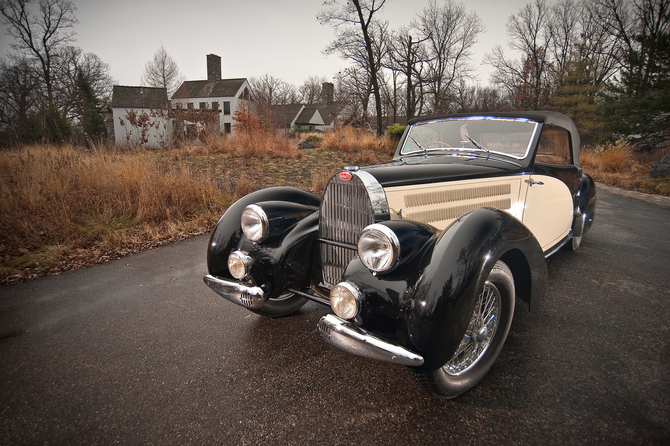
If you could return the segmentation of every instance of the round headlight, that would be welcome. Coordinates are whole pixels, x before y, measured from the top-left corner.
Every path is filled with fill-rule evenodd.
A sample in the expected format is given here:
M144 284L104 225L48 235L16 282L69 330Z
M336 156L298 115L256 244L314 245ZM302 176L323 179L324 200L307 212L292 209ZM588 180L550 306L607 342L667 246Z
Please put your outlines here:
M358 252L361 260L367 268L373 271L378 272L386 271L394 267L398 259L400 247L399 241L395 233L389 227L379 224L373 224L364 229L358 243Z
M247 238L255 242L260 242L267 237L269 224L267 216L260 206L253 204L248 206L243 210L241 218L241 227L243 232Z
M358 313L360 304L362 301L362 296L359 290L352 284L348 282L342 282L335 286L330 293L330 300L331 306L336 315L343 319L353 319Z
M240 280L246 277L250 272L252 264L252 258L246 254L240 251L236 251L230 253L228 257L228 268L231 275L236 279Z

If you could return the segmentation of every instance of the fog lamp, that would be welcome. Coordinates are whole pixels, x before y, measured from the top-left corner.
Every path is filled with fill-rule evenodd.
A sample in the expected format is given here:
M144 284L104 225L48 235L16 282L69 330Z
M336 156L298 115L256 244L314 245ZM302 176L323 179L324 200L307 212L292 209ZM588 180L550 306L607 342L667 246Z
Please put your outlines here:
M243 279L249 275L253 262L251 257L245 253L240 251L234 251L229 254L228 259L228 268L231 275L235 278L239 280Z
M341 282L332 289L330 293L330 299L331 307L336 315L343 319L352 319L358 314L362 300L362 295L356 286L348 282Z

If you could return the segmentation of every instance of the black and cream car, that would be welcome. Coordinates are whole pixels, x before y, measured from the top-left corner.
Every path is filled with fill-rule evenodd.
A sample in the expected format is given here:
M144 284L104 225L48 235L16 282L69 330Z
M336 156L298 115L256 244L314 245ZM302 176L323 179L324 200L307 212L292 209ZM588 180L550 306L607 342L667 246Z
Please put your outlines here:
M329 180L321 197L295 188L276 187L257 191L240 199L225 212L212 234L208 249L208 273L203 280L209 287L228 300L263 316L278 317L294 312L310 300L329 306L333 312L322 317L317 326L324 341L351 354L411 367L436 396L453 398L471 388L487 373L502 348L511 325L516 297L533 308L541 301L547 289L547 258L562 247L576 250L594 218L596 197L594 181L582 171L579 155L580 138L572 120L556 112L525 112L521 113L494 113L420 118L410 121L391 163L368 167L347 166Z

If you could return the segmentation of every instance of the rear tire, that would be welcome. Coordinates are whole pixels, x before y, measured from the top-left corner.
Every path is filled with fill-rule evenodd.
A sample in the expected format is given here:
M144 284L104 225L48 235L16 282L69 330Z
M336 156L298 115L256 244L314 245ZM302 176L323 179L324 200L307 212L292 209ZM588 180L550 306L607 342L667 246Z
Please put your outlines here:
M469 324L465 334L454 356L437 370L424 375L425 383L431 392L440 398L449 399L460 395L475 386L486 374L496 359L503 346L509 331L514 313L515 293L513 275L505 263L498 261L491 271L480 294Z

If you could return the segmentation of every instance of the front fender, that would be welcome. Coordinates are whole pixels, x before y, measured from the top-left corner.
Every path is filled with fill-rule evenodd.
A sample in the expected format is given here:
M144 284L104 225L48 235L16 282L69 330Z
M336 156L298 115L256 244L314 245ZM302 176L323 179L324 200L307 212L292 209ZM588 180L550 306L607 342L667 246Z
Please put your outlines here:
M243 235L240 225L240 220L242 212L246 206L261 202L280 201L294 203L313 207L317 211L321 200L319 196L296 188L286 187L274 187L256 191L241 198L227 209L218 222L210 237L207 254L207 262L209 274L219 277L232 279L227 266L228 254L237 248Z
M520 222L505 212L490 208L481 208L460 218L444 231L438 239L408 301L409 308L404 313L404 331L399 337L404 339L403 344L422 354L425 360L422 371L434 371L448 361L454 354L464 335L473 311L476 300L489 273L497 261L503 257L511 259L524 259L517 265L509 265L516 277L515 268L519 271L518 275L528 280L528 294L535 300L544 296L547 284L547 267L541 247L532 233ZM522 272L524 263L528 271Z

